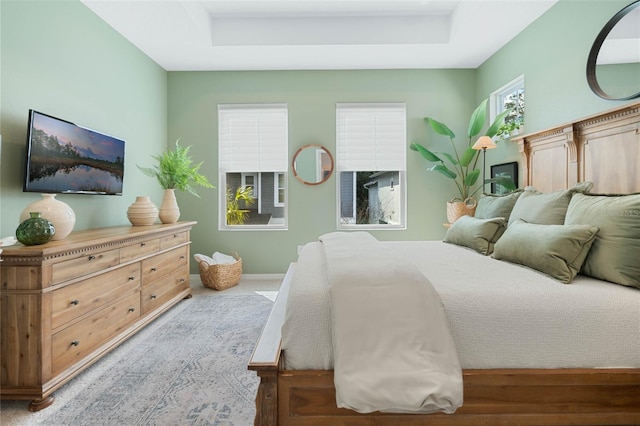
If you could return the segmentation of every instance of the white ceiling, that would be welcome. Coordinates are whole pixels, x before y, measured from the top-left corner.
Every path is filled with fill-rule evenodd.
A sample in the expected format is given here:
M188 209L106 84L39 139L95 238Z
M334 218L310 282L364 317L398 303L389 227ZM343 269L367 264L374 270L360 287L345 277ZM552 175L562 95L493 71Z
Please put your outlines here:
M284 0L81 0L85 5L167 71L202 70L374 69L426 68L476 68L557 2L557 0L445 0Z

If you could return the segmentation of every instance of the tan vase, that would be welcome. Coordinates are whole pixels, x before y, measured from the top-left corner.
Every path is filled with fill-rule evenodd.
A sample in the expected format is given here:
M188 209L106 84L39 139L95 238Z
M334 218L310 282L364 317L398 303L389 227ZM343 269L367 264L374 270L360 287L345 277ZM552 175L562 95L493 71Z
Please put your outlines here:
M476 200L472 198L468 198L463 201L456 201L452 200L449 202L447 202L447 219L449 223L453 223L463 216L467 215L474 216L477 205Z
M137 196L135 202L127 209L127 216L132 225L137 226L148 226L154 224L158 217L158 208L153 204L148 196Z
M163 224L175 223L179 220L180 212L175 195L175 189L165 189L163 199L160 207L159 214L160 219Z
M56 230L52 240L61 240L67 237L72 231L75 225L76 217L72 208L67 204L56 199L56 194L42 194L42 199L28 205L21 213L20 218L20 223L30 218L30 212L40 212L42 217L52 223Z

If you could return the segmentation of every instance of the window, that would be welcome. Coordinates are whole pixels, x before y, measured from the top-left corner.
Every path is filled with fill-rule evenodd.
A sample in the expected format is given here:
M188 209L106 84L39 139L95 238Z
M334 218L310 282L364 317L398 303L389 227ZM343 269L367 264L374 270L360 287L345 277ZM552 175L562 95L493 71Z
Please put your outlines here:
M248 195L252 198L256 198L257 191L256 187L257 175L256 173L247 174L249 173L241 173L241 185L245 187Z
M286 188L285 183L286 178L285 173L276 173L276 179L274 179L274 206L279 207L284 207L285 203Z
M218 137L220 186L227 191L220 191L219 230L287 229L287 199L288 112L286 104L243 104L239 105L218 105L219 133Z
M406 229L406 193L405 182L406 160L406 105L402 103L341 103L336 105L336 159L337 181L338 229Z
M515 79L491 94L490 99L490 118L492 122L497 115L506 110L512 108L512 112L508 114L503 125L499 130L496 136L501 139L505 139L518 133L520 127L524 125L525 90L524 89L524 74Z

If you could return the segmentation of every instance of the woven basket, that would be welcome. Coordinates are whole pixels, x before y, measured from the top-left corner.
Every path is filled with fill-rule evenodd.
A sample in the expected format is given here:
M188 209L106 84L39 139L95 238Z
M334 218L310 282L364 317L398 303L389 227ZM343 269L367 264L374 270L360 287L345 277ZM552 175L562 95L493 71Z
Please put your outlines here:
M447 202L447 218L449 223L453 223L461 217L465 215L474 216L477 205L476 199L472 198L468 198L463 201L453 201Z
M238 284L242 276L242 259L235 253L233 253L234 258L236 258L236 262L229 264L215 264L211 265L204 261L199 262L199 270L202 283L205 287L220 291L234 286Z

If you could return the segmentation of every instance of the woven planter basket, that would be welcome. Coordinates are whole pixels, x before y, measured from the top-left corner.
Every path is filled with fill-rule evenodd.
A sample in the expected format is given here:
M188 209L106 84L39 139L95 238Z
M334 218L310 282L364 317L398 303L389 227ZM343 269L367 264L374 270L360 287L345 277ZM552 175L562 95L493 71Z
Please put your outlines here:
M461 217L465 215L474 216L477 205L476 199L472 198L467 198L466 200L454 202L453 200L447 203L447 219L449 223L453 223Z
M233 253L234 258L236 258L236 262L231 264L215 264L211 265L204 261L199 262L199 270L202 283L205 287L220 291L234 286L238 284L242 276L242 259L235 253Z

